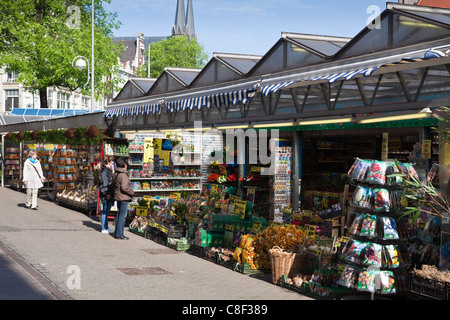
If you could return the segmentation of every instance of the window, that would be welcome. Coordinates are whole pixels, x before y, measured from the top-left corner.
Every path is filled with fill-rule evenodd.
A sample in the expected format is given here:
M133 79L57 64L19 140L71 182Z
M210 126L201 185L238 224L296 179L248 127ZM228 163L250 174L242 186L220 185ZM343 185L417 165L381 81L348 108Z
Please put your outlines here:
M19 73L17 73L14 71L8 71L7 74L7 82L16 82L17 79L19 75Z
M14 108L18 108L19 106L19 90L17 89L13 89L11 90L5 90L5 111L10 111Z
M70 103L69 98L70 100L70 95L63 92L58 92L57 95L57 108L60 109L70 109Z
M79 95L75 94L73 97L73 109L78 109L80 108L80 104L81 98Z
M89 108L90 106L90 99L85 97L82 97L82 108Z
M53 90L49 89L48 91L47 100L48 108L53 108L53 92L54 94Z

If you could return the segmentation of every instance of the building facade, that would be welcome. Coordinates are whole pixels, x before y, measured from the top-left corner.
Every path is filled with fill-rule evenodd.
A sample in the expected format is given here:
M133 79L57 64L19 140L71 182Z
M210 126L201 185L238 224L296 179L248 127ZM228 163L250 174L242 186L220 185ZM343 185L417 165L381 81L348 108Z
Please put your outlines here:
M18 72L10 71L4 68L0 68L0 114L9 114L13 109L22 108L40 109L39 93L28 88L17 82L19 76ZM48 105L48 109L84 109L88 110L90 107L91 99L90 95L85 95L78 91L75 92L55 87L51 87L47 89Z

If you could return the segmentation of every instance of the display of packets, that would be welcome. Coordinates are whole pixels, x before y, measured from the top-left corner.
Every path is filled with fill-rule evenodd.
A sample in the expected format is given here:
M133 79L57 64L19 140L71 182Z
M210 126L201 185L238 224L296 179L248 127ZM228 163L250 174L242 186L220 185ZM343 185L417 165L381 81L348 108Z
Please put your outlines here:
M339 278L338 283L341 286L349 288L355 288L361 291L376 293L377 291L383 294L393 294L397 293L396 286L395 276L393 271L385 270L381 271L376 269L369 269L354 267L356 266L347 265Z
M367 242L351 239L346 245L343 251L345 261L363 266L370 266L392 268L398 268L405 264L398 245L383 245L371 242Z
M398 176L390 176L391 174L399 172L399 170L394 161L367 160L363 159L357 158L348 172L349 181L355 183L360 182L377 185L397 185L402 183L402 178ZM418 179L418 174L411 163L398 163L400 169L403 174L413 176Z

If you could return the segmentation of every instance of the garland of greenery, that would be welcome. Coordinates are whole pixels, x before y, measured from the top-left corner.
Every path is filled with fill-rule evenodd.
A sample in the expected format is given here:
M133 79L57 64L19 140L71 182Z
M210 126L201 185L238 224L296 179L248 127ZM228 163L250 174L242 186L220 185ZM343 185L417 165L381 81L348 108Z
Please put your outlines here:
M35 140L31 138L31 131L24 132L24 136L22 140L17 137L17 133L11 133L8 140L11 142L33 142L40 143L63 144L86 145L95 145L100 144L103 138L103 134L101 133L96 136L97 137L91 138L84 134L88 127L79 127L75 129L75 130L73 139L69 139L64 136L66 129L38 130ZM99 131L102 132L101 127L98 127Z

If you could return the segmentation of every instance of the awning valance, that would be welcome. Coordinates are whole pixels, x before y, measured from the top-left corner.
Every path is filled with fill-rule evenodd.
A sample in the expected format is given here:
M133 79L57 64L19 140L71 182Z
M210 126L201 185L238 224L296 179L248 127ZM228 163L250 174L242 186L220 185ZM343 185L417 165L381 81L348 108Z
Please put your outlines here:
M257 87L255 86L251 86L253 87L237 90L217 93L189 98L174 100L170 101L166 101L166 107L167 112L181 111L197 109L200 109L204 107L209 108L213 106L221 107L222 106L236 105L240 102L244 104L249 103L255 94Z
M161 107L162 101L157 103L146 104L132 105L123 105L109 108L105 110L104 117L125 116L133 116L155 114L161 114Z
M368 77L372 75L374 71L378 69L383 67L392 66L398 64L402 64L416 62L434 58L441 58L446 56L442 51L430 49L421 57L404 58L399 61L389 63L385 63L377 66L353 70L313 77L307 77L294 80L285 81L268 85L263 85L261 89L261 95L267 97L271 93L276 92L281 89L289 86L295 83L306 81L313 81L326 80L330 83L340 80L350 80L354 78L359 75L363 75L364 77Z

